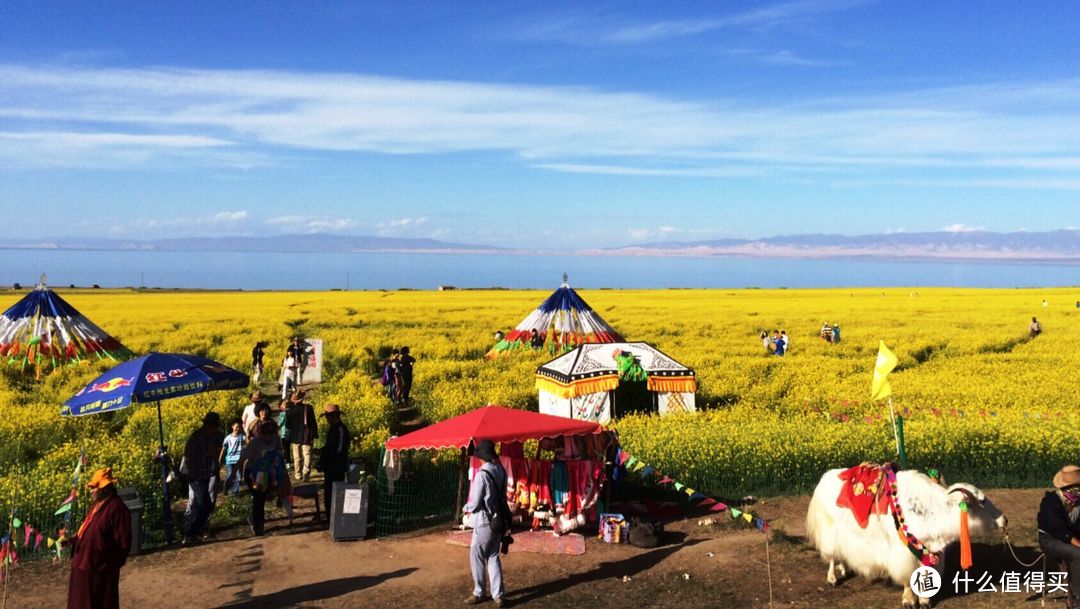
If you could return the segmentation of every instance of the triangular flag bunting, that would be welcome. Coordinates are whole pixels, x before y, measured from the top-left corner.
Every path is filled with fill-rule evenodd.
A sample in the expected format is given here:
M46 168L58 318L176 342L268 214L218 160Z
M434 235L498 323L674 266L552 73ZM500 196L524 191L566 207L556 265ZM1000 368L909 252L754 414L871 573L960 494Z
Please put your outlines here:
M736 518L740 517L743 513L743 512L735 508L731 508L731 514L732 518Z
M47 537L47 548L51 548L56 544L56 540L51 537Z
M638 462L637 458L632 456L631 455L625 463L625 467L628 469L632 469Z
M685 487L685 485L681 484L682 483L675 481L677 482L674 482L675 489L678 491L682 491Z
M65 513L70 512L73 504L70 502L65 502L59 509L54 512L54 515L59 515Z
M689 496L693 496L692 495L697 492L693 489L689 487L684 487L683 492Z
M701 502L699 505L702 506L708 506L717 503L716 500L713 499L709 497L705 497Z
M644 463L640 461L638 461L633 467L633 471L637 472L642 470L646 467Z
M753 517L751 513L745 512L743 514L743 518L745 519L747 523L752 523L753 519Z
M623 451L621 452L620 453L619 460L619 464L621 465L625 465L627 461L630 457L629 453Z
M690 495L689 499L691 502L700 500L706 497L703 494L698 492L695 492Z
M716 502L716 504L711 507L709 511L716 512L722 511L726 509L727 509L727 507L724 503L720 502Z
M12 527L14 528L18 528L22 526L22 521L17 517L12 520Z
M654 468L650 466L646 466L641 472L642 477L643 476L648 476L654 472L655 470Z
M674 480L667 476L663 476L661 480L657 483L661 485L670 484L674 482Z

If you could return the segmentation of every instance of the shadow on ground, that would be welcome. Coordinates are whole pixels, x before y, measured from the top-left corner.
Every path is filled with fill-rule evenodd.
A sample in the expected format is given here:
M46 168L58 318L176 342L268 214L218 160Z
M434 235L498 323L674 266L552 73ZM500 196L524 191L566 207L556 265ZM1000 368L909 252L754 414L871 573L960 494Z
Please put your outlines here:
M328 580L294 587L268 594L256 596L217 607L216 609L238 609L281 608L297 606L301 603L330 599L373 587L388 579L404 577L416 571L416 568L407 568L374 576L360 576Z

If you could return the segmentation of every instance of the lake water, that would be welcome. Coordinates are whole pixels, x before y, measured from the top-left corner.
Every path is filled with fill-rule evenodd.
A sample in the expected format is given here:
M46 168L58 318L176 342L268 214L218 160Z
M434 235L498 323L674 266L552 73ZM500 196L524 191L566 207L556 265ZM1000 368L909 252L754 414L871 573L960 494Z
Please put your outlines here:
M440 285L551 289L559 285L563 271L569 274L571 285L582 288L665 288L682 287L733 288L901 286L1039 287L1080 285L1080 264L908 261L853 259L668 258L664 257L339 253L323 254L33 250L3 250L0 254L0 285L34 285L42 272L47 273L50 285L121 287L133 286L255 290L395 289L433 289Z

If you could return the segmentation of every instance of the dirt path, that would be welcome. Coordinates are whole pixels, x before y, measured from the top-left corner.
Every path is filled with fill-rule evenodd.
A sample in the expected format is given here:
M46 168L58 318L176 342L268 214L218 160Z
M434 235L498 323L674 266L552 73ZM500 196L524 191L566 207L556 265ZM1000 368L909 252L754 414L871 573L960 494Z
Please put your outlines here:
M221 541L190 548L171 549L133 558L122 571L121 592L124 607L154 609L403 607L426 609L458 606L470 590L466 548L447 545L445 532L404 539L333 543L324 531L294 532L278 521L266 537ZM584 556L553 556L513 553L503 558L509 600L521 607L588 607L592 609L637 607L674 608L768 607L769 594L764 535L721 516L719 525L701 525L702 516L669 524L661 548L647 550L589 540ZM761 502L754 511L769 518L774 530L770 550L774 607L829 607L833 609L862 609L899 606L899 588L851 578L834 589L825 585L825 568L813 551L802 543L807 496ZM63 607L66 596L66 569L57 565L21 565L15 572L8 601L15 608ZM989 493L1015 523L1009 531L1027 559L1033 556L1034 520L1042 490L1008 490ZM943 598L936 605L953 608L1038 606L1023 600L1029 595L997 592ZM1023 571L1006 557L998 539L975 545L975 573L992 572L996 581L1003 571ZM946 579L949 587L957 556L947 556Z

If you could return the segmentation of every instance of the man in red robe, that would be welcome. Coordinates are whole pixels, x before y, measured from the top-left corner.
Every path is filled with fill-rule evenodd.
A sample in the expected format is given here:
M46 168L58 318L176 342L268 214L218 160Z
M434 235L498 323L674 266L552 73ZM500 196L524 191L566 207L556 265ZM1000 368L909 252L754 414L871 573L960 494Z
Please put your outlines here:
M129 510L118 496L111 468L104 468L94 473L88 485L92 493L93 502L75 538L70 566L68 609L119 609L119 576L130 550L131 540L131 518Z

